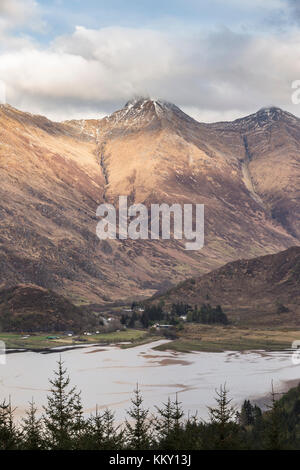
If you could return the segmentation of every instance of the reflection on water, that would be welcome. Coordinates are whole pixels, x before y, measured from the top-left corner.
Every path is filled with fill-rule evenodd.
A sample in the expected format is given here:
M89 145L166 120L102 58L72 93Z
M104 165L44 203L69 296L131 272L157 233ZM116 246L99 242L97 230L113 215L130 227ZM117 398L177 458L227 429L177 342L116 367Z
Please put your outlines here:
M198 416L207 417L207 407L214 404L215 389L226 382L235 404L239 405L244 398L259 398L270 392L272 379L277 390L284 389L285 383L300 378L300 365L292 365L290 352L275 352L269 353L261 351L239 353L235 352L213 353L202 352L186 353L179 353L172 351L156 351L151 348L165 341L160 341L151 344L127 349L120 349L116 346L95 347L95 345L71 349L56 350L50 354L41 354L32 352L12 353L8 355L6 366L0 366L0 400L10 396L19 416L23 415L28 403L33 397L40 411L45 403L49 387L48 380L56 366L56 362L61 354L73 382L81 390L86 413L92 412L98 404L99 409L108 406L115 410L118 418L124 417L124 409L129 407L131 393L138 382L142 391L146 406L153 410L155 405L160 405L170 397L174 398L177 391L186 413L198 412Z

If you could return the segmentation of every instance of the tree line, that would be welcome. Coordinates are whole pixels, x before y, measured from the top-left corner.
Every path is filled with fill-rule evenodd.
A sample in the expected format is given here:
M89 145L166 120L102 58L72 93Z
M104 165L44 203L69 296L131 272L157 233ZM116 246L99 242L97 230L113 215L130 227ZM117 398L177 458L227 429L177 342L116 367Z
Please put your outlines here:
M15 423L14 410L11 403L4 401L0 406L0 450L145 450L149 449L160 450L253 449L300 449L300 385L291 390L280 399L275 399L275 394L272 389L272 400L266 412L246 399L239 412L233 407L225 385L216 391L216 405L209 408L209 417L207 421L199 420L196 415L186 417L177 396L173 402L170 398L165 404L155 407L155 413L151 413L144 407L143 398L138 385L135 389L125 421L121 424L116 424L113 412L107 409L102 412L97 411L89 417L84 417L81 395L75 388L70 386L70 379L61 358L50 382L50 390L42 417L38 415L35 403L32 401L21 423Z
M228 319L226 315L223 311L221 306L217 305L215 308L208 304L203 304L199 310L196 305L193 310L188 311L187 316L187 322L193 322L207 324L221 324L226 325L229 323Z
M165 311L163 304L151 305L143 305L135 302L132 305L132 314L123 314L121 318L121 323L130 328L140 327L144 328L148 328L157 323L162 321L168 324L176 326L182 322L181 316L186 317L186 321L207 324L221 324L225 325L229 323L227 316L223 311L220 305L213 307L209 304L202 304L200 308L196 305L193 308L191 305L182 303L173 303L171 307L170 311ZM143 308L141 313L136 310L142 306Z

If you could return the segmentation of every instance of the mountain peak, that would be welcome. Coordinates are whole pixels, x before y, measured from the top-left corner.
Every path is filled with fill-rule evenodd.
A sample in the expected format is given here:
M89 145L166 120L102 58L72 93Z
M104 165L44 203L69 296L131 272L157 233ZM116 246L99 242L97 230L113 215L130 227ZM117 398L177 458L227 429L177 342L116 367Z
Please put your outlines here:
M256 116L262 120L271 121L275 121L279 120L284 116L290 114L277 107L274 106L270 107L264 107L258 110L256 114Z
M179 119L191 122L194 121L191 117L185 114L182 110L172 103L161 99L155 99L147 97L137 97L127 102L122 109L115 112L105 119L116 124L124 124L127 126L138 126L148 124L154 125L163 122L161 121L172 123Z
M157 111L172 111L179 108L175 105L165 100L159 99L155 99L147 97L138 97L131 100L126 103L125 108L132 109L130 108L138 109L142 109L153 108Z
M289 121L290 123L294 123L299 122L299 118L288 112L283 110L278 107L272 106L270 107L264 107L260 109L256 112L247 116L237 119L231 122L225 122L226 126L237 128L244 130L258 128L263 128L272 126L277 123ZM218 127L220 123L216 123L211 126Z

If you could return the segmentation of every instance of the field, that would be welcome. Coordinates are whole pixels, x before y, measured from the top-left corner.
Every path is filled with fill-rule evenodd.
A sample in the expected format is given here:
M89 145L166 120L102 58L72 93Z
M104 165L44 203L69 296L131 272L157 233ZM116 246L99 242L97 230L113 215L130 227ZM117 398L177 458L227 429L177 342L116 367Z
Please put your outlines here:
M140 342L147 342L152 340L147 331L143 330L137 330L129 329L124 331L118 331L110 333L94 334L90 336L83 335L70 337L61 335L61 334L52 332L45 334L36 334L32 333L27 339L24 335L13 333L0 333L0 341L4 342L6 346L6 349L29 349L38 350L63 346L69 346L82 344L109 343L115 343L130 342L129 346L132 345L140 344ZM48 339L49 336L52 336L58 339Z
M291 347L293 341L300 339L300 330L292 329L268 329L240 328L232 326L218 326L194 324L186 324L183 331L178 332L179 338L169 343L158 346L156 349L163 350L170 349L183 352L198 351L218 352L228 350L233 350L241 351L257 349L272 350L286 349Z
M300 330L284 328L269 328L259 329L242 327L213 325L205 325L186 323L183 331L178 331L178 339L159 346L155 349L163 350L170 349L183 352L200 351L218 352L228 350L233 350L241 351L258 349L269 350L277 350L290 348L293 341L300 340ZM0 333L0 341L4 342L7 349L23 349L40 350L57 347L85 344L105 343L107 344L118 343L123 348L133 347L142 344L163 338L159 336L151 336L148 331L144 330L127 329L123 331L117 331L109 333L93 334L89 336L85 335L77 335L70 337L53 332L45 334L33 333L26 339L25 335L14 333ZM51 335L56 339L48 339Z

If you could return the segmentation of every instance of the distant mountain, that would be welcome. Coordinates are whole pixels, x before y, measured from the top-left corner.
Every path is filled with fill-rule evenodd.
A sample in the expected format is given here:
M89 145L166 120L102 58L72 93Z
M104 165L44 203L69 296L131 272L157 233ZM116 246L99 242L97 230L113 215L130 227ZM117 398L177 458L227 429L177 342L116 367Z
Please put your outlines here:
M231 262L220 268L209 273L196 278L187 280L162 295L158 295L153 298L152 302L164 301L166 305L183 302L192 306L196 305L200 306L205 303L209 303L214 306L220 304L230 320L243 324L258 326L266 325L271 326L282 325L287 327L300 326L300 247L293 247L282 252L247 260L240 260Z
M207 124L197 122L174 105L164 101L141 98L130 102L122 109L103 119L54 123L43 117L21 112L7 105L0 107L0 288L28 282L57 291L79 304L88 301L96 303L148 295L164 290L188 277L206 273L232 260L274 253L299 243L300 227L299 177L300 173L300 119L277 108L263 109L248 117L231 122ZM116 203L119 195L128 195L130 202L157 203L205 203L205 248L199 251L185 251L182 241L114 240L100 241L96 236L96 208L102 201Z

